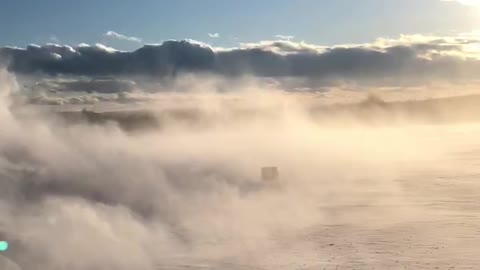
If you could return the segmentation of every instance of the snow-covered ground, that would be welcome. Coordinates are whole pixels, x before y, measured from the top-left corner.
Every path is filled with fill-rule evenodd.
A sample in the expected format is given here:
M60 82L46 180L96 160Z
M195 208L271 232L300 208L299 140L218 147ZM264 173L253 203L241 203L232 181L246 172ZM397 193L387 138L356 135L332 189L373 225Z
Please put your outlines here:
M328 122L319 122L306 111L303 103L284 95L244 94L238 115L231 112L232 105L210 96L194 101L199 117L181 114L167 115L161 127L129 133L112 123L93 124L88 122L68 123L48 114L37 113L16 114L6 91L0 94L0 237L11 242L11 249L0 256L0 269L17 270L5 257L21 266L23 270L53 270L256 269L475 269L479 263L480 223L478 194L480 190L480 124L474 122L436 123L403 121L394 123L366 123L358 121L357 115L348 121L331 116ZM260 184L260 168L277 165L280 173L279 184L271 187ZM382 106L371 111L381 113Z

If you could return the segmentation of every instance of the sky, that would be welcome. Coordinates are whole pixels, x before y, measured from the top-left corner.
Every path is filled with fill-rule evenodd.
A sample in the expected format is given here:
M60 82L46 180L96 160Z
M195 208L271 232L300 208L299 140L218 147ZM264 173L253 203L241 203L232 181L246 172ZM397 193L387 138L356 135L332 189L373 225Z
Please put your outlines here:
M357 43L369 42L380 37L397 37L401 34L425 34L448 35L473 31L480 28L480 17L475 0L446 1L438 0L300 0L262 0L204 0L200 1L188 0L167 1L163 0L85 0L81 1L65 0L0 0L0 46L13 46L24 47L29 44L57 43L61 44L98 43L125 50L133 50L145 43L159 43L166 40L192 39L218 46L230 47L244 42L257 42L262 40L287 39L325 45Z

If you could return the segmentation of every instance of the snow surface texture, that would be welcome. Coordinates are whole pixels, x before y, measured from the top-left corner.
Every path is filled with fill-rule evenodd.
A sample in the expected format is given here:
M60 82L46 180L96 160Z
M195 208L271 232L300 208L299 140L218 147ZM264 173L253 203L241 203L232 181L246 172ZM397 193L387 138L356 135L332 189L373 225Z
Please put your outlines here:
M189 121L167 118L160 128L129 132L110 122L98 125L87 121L70 124L49 113L16 113L21 106L10 97L20 91L16 79L2 72L0 88L0 238L11 242L11 249L3 255L24 270L87 270L218 269L424 269L479 266L478 247L478 209L480 143L480 126L474 123L428 124L367 125L346 114L319 124L305 108L311 105L289 94L262 92L252 87L238 93L233 103L246 115L231 114L232 104L217 93L201 93L183 103L161 99L161 105L194 107L203 117ZM260 182L260 167L278 166L281 187L248 189ZM7 265L7 259L0 257L0 266Z

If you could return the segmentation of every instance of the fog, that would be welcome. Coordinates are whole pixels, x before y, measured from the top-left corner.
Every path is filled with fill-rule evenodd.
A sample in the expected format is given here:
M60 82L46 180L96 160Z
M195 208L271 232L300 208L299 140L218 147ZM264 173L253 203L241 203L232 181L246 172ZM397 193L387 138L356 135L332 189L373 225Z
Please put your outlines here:
M476 168L448 160L452 154L475 149L480 128L473 122L443 123L411 121L416 115L395 114L398 121L378 124L361 121L355 111L343 110L340 115L327 110L321 116L311 110L317 106L310 95L275 90L253 81L235 80L235 91L224 93L208 90L211 81L198 78L182 81L182 87L194 90L160 95L153 101L135 106L163 119L160 127L128 131L111 120L102 124L79 121L72 123L54 113L19 113L25 106L12 99L21 89L13 75L3 72L0 76L0 237L11 242L11 250L0 256L0 264L9 269L88 270L93 269L138 270L200 268L215 269L312 269L329 266L342 268L342 263L359 262L351 269L362 269L368 265L389 265L393 259L377 255L376 249L362 244L355 246L357 254L347 248L329 252L328 247L340 247L345 239L354 243L363 237L359 232L380 232L381 238L389 235L394 239L403 238L394 228L400 224L419 224L432 220L432 213L426 205L437 190L429 191L427 179L464 172L475 172ZM276 165L281 173L277 184L264 183L260 178L260 168ZM191 111L195 117L178 118L165 113L166 108ZM423 228L402 234L424 239ZM369 113L369 119L382 118L382 111L375 109ZM427 186L422 190L416 188L423 182Z

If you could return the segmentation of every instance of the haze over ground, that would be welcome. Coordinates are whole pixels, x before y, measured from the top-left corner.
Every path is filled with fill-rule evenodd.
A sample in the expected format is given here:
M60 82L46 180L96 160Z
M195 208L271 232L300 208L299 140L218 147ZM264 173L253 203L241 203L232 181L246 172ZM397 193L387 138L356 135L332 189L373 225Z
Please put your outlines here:
M144 6L118 2L104 15L106 29L95 29L91 23L98 21L97 7L108 4L85 1L68 10L64 2L46 1L36 9L46 20L27 27L19 22L28 20L29 9L15 17L0 15L0 22L9 18L12 26L1 38L0 100L0 240L9 240L11 249L0 255L0 269L48 270L139 269L473 269L478 263L478 199L480 166L479 83L479 36L475 29L479 13L475 1L366 1L364 5L351 1L305 1L294 8L288 3L254 5L257 15L245 12L253 6L220 5L217 15L200 13L208 5L198 7L198 22L212 20L220 27L229 21L222 16L236 7L254 20L230 32L243 33L242 40L185 18L186 23L177 25L176 33L203 33L205 41L160 36L157 44L148 44L156 33L148 8L162 12L181 9L188 2L174 3L144 1ZM313 18L310 10L336 14L322 29L328 33L323 43L314 30L304 28ZM128 35L111 27L128 11L144 14L131 17L130 24L146 26ZM281 177L274 186L260 181L261 167L277 166ZM25 8L26 1L0 3L11 13ZM379 9L393 18L362 20ZM366 29L358 35L342 26L355 23ZM68 36L63 43L59 34L45 32L48 24ZM76 25L82 17L71 11L91 16L84 28ZM350 5L356 18L342 18L344 7ZM409 21L422 22L416 32ZM372 22L389 26L384 28L372 28ZM269 14L270 21L262 21L260 14ZM117 26L127 30L129 19ZM44 37L37 43L33 32ZM64 12L51 13L54 6Z

